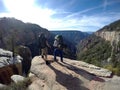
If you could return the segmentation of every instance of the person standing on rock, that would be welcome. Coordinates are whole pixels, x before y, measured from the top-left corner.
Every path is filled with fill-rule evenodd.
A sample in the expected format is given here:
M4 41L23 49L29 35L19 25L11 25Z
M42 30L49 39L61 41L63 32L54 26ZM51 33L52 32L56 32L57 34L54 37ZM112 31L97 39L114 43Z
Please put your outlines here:
M56 35L55 38L53 46L54 46L54 61L57 61L56 56L59 55L60 55L61 62L63 62L63 47L64 49L63 39L62 35Z
M23 58L22 63L22 72L23 76L28 76L31 65L32 57L30 49L28 47L21 45L20 45L18 49L18 54Z
M38 38L39 42L38 40L40 50L41 52L41 57L46 60L46 65L48 63L47 60L48 49L46 48L49 47L50 49L50 46L48 42L46 37L45 37L44 33L41 33Z

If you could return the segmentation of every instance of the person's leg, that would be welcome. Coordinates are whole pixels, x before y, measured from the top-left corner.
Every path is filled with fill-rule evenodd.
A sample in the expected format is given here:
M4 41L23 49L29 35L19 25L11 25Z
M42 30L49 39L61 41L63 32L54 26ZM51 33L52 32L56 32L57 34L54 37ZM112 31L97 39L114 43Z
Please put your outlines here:
M61 62L63 62L63 52L64 51L60 50L59 51Z
M48 53L47 48L48 47L44 48L44 53L46 61L47 59L47 55Z
M22 75L25 76L25 63L26 62L22 61ZM24 60L24 59L23 58L23 60Z
M39 49L39 55L41 55L41 49Z
M56 61L57 51L56 47L54 50L54 61Z
M44 58L44 49L41 49L41 57Z
M30 70L29 66L26 65L25 70L25 76L27 77L29 72L29 68Z
M30 66L26 66L25 69L25 74L27 78L28 75L30 70Z
M49 65L50 64L48 60L47 62L47 56L48 50L47 52L47 47L43 49L43 55L46 57L44 59L47 65Z

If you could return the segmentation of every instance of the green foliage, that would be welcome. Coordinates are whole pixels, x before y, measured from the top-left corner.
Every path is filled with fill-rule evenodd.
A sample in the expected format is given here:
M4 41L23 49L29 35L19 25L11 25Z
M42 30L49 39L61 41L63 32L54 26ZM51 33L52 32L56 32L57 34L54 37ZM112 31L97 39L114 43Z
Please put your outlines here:
M118 67L114 67L114 66L110 64L103 67L113 72L113 74L120 76L120 67L116 66Z
M113 68L113 73L116 75L120 76L120 68Z
M116 21L110 24L109 26L111 29L112 30L120 31L120 20Z
M120 48L120 40L118 43L118 47Z
M120 31L120 20L118 20L114 22L106 26L105 26L101 29L98 31L111 31L109 32L114 31Z
M82 43L78 46L80 47L80 46L84 48L80 48L82 49L78 48L79 49L81 49L77 51L79 51L77 54L77 58L78 60L82 60L88 63L90 63L98 66L102 66L104 62L104 61L108 59L109 56L110 58L111 52L111 47L109 42L107 42L99 37L93 36L95 38L90 41L89 39L91 38L89 37L90 38L86 41L90 43L86 44L88 45L83 45ZM85 43L84 41L83 43ZM84 47L82 46L86 46ZM85 49L87 50L84 50Z
M72 59L75 59L76 58L76 54L74 52L74 55L72 51L71 53L71 50L69 48L65 48L63 49L64 55L63 53L64 57Z

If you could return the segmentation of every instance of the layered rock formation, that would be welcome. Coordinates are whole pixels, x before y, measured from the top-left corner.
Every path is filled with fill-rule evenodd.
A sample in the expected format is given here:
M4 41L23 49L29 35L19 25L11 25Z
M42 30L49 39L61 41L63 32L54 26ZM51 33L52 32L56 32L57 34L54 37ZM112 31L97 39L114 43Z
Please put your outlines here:
M111 45L115 44L119 44L118 43L120 40L120 32L118 31L110 31L112 32L108 31L103 31L99 32L99 31L95 33L96 36L100 36L100 37L105 39L106 40L111 42Z
M53 56L49 56L48 59L51 63L50 65L46 65L44 60L39 56L37 56L33 58L32 63L31 70L31 74L29 75L32 79L32 83L29 87L28 86L29 90L119 90L120 81L120 77L115 76L112 78L111 76L112 72L105 69L91 65L87 63L79 61L72 60L65 58L64 57L64 62L61 62L58 60L58 62L52 62L53 58ZM58 59L59 59L59 57L57 57ZM117 78L117 82L116 80Z

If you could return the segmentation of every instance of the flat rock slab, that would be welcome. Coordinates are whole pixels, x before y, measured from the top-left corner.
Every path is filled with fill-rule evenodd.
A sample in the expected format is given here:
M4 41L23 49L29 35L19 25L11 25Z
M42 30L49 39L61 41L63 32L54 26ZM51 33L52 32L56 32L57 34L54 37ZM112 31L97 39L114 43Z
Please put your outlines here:
M99 67L93 66L95 65L88 64L84 62L72 60L66 58L65 57L63 62L60 62L59 57L57 57L58 61L56 62L54 61L53 63L53 56L49 55L48 57L48 61L52 62L48 65L46 65L46 63L44 59L43 59L39 56L34 57L32 61L31 71L30 69L31 74L29 75L32 79L32 84L27 88L30 90L110 90L114 89L115 90L120 90L119 85L120 87L120 79L118 76L116 81L115 77L111 78L105 78L111 74L111 72L105 69ZM107 73L109 74L104 74ZM113 86L115 85L116 87ZM110 89L111 87L112 89Z
M74 66L78 68L86 71L90 73L98 76L107 77L111 77L112 72L106 69L99 67L96 66L91 64L85 63L87 62L73 60L69 59L68 60L67 58L63 60L68 63L70 65Z
M76 68L80 69L85 70L90 73L98 76L107 77L111 77L112 72L106 69L99 67L96 66L91 64L85 63L87 62L73 60L65 58L64 59L64 65L66 62L66 66L68 63L69 68L71 65L71 68L75 69L73 68L77 69ZM53 56L49 55L48 56L47 60L44 61L54 62ZM61 61L58 59L61 57L57 57L57 61ZM43 58L43 60L44 60L44 59Z

